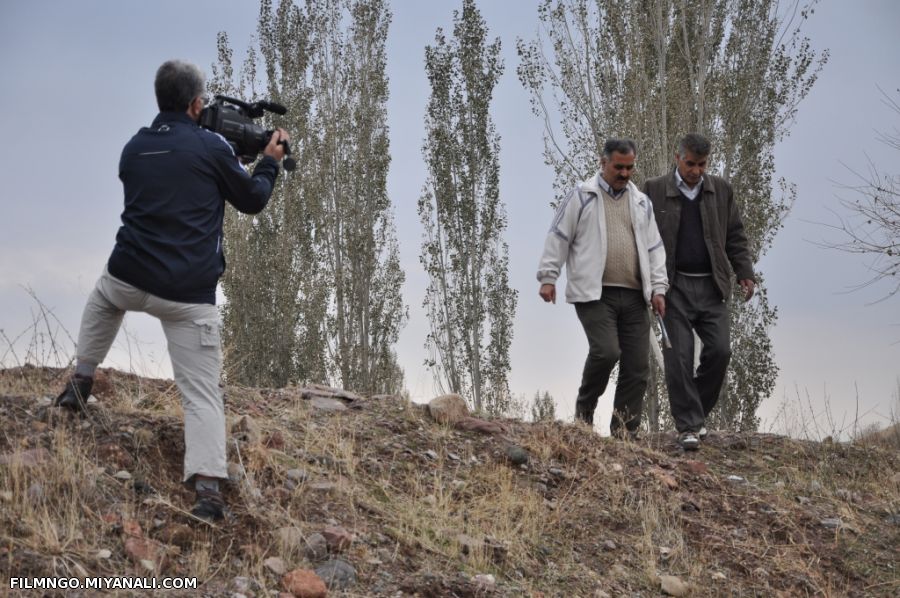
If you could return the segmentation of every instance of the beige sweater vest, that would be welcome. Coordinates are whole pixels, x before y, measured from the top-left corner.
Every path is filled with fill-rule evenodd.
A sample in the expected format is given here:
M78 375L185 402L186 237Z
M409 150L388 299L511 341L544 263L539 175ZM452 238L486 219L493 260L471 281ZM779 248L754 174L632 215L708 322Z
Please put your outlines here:
M617 199L602 191L602 197L606 220L606 231L608 242L608 249L602 284L606 286L614 286L640 290L642 288L639 267L639 262L629 203L627 197L627 191Z

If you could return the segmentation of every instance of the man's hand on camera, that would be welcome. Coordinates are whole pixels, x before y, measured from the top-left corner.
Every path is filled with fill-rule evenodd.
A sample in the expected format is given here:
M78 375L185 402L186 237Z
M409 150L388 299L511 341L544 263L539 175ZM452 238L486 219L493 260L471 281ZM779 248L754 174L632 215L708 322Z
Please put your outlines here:
M286 130L278 127L272 134L270 141L263 151L264 155L269 156L280 162L284 158L285 154L284 145L280 144L281 141L289 141L289 136Z

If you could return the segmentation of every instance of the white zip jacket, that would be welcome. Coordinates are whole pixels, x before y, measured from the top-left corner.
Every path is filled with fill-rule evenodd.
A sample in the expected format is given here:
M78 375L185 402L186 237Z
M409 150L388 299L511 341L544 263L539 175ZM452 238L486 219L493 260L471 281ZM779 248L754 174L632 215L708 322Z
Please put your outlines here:
M579 184L559 206L547 237L536 277L541 284L556 284L564 261L567 268L566 302L571 303L600 300L602 292L602 283L608 248L606 230L605 214L598 184L599 171L595 176ZM644 297L648 304L653 294L665 294L668 288L665 250L659 233L650 199L629 181L625 195L630 207Z

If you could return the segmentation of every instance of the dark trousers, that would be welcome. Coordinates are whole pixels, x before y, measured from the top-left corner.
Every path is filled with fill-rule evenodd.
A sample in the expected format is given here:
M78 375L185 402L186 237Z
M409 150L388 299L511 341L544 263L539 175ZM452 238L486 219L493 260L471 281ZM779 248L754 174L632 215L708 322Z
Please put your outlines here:
M677 275L666 297L666 313L664 321L673 348L664 350L665 375L672 415L678 432L697 432L704 424L705 420L716 404L731 356L729 315L728 306L722 299L712 277L692 277ZM699 366L694 374L694 337L692 331L696 332L702 343Z
M575 303L576 312L585 332L589 345L589 350L576 403L576 418L593 425L593 415L600 396L605 390L615 364L619 361L619 372L614 401L610 430L615 435L621 433L623 427L629 431L634 431L639 427L643 401L649 375L649 313L642 291L617 287L603 287L601 300L591 302Z

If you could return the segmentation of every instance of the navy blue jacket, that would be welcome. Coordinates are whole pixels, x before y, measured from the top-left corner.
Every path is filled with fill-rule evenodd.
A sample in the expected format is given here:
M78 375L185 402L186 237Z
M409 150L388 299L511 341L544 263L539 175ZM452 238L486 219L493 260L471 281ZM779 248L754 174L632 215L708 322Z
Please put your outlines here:
M265 155L250 176L244 169L223 137L199 127L186 113L161 112L149 128L143 128L123 147L118 174L124 186L124 210L121 217L122 222L107 266L110 274L144 291L165 299L181 302L215 304L216 285L225 268L222 244L222 228L226 200L242 213L255 214L265 207L271 194L278 171L277 161Z

